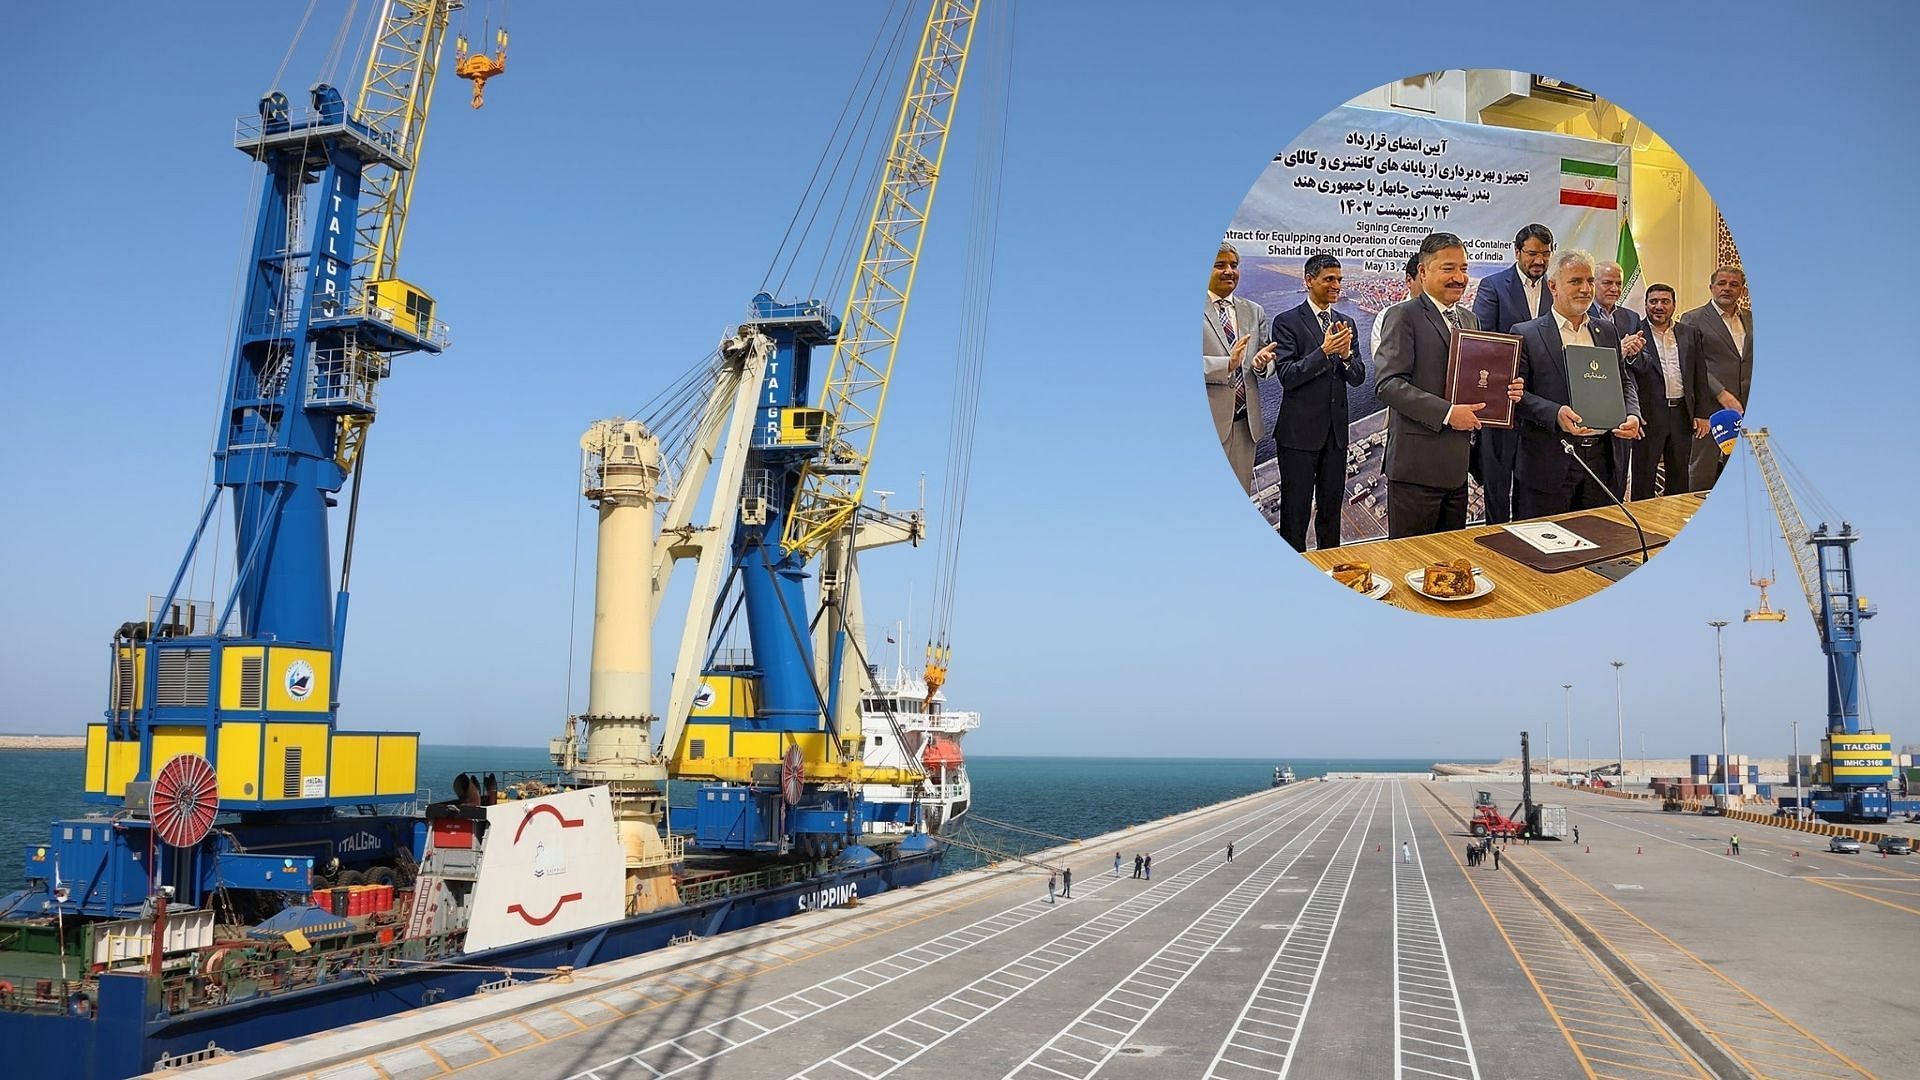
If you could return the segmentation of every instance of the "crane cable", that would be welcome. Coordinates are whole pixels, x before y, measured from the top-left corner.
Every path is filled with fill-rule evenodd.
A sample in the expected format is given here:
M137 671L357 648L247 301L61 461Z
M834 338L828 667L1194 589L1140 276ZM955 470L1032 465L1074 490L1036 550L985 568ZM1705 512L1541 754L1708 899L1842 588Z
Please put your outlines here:
M1011 49L1014 36L1014 11L1010 4L982 58L1000 77L981 80L985 90L979 99L981 141L976 155L959 340L956 349L944 483L941 540L928 640L929 710L935 681L943 681L951 646L951 632L982 384L1003 190L1004 161L1013 73Z
M886 18L882 19L828 139L824 140L819 157L760 284L762 290L782 294L825 204L840 179L840 169L847 161L871 161L870 147L877 120L885 111L876 105L878 90L889 82L885 72L899 65L908 24L905 0L895 0ZM858 155L849 154L855 130L865 125L866 131ZM840 217L838 212L827 236L838 234ZM804 213L807 222L796 239L794 232ZM855 183L851 174L843 185L851 191ZM831 154L832 166L821 179ZM860 98L859 110L854 110L855 98ZM781 272L777 283L773 277L777 268ZM846 202L843 196L840 213L844 213ZM884 52L880 45L890 37Z

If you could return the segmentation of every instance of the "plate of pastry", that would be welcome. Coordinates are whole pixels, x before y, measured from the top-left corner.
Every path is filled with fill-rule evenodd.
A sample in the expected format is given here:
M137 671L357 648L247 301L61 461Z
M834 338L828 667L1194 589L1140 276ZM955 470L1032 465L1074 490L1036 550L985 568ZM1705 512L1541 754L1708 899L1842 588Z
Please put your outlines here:
M1495 588L1494 582L1482 569L1475 567L1467 560L1458 559L1448 563L1438 563L1411 571L1405 577L1406 584L1415 591L1430 599L1446 602L1455 602L1476 599L1490 594Z
M1392 587L1391 580L1372 572L1371 564L1364 562L1342 562L1331 567L1326 573L1331 579L1370 599L1381 599L1389 593Z

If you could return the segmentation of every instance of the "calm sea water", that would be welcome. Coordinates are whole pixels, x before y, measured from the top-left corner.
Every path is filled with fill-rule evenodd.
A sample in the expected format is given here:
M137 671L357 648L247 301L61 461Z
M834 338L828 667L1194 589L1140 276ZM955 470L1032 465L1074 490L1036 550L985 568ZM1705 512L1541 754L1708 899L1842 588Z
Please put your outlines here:
M968 836L1004 851L1028 851L1052 845L1052 841L994 828L988 818L1055 836L1081 839L1248 794L1268 787L1276 761L1193 759L1013 757L975 756L967 759L974 786L973 817ZM24 847L47 839L50 820L83 814L92 808L80 796L85 755L79 751L0 751L0 894L24 883ZM539 770L549 767L544 749L424 746L421 750L419 780L439 797L449 795L455 772ZM1302 780L1332 772L1386 772L1425 771L1430 759L1292 759L1290 763Z

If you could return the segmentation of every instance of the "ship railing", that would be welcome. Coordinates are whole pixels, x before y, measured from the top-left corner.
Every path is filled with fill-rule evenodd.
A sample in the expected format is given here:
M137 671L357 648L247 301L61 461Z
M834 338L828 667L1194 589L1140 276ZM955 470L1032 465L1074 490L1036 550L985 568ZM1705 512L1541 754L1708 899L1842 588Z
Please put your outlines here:
M712 899L742 894L793 883L812 876L813 869L805 863L698 881L681 883L679 890L683 903L696 903Z
M89 991L93 988L90 982L77 979L46 978L27 975L11 975L0 971L0 985L11 989L0 990L0 1012L22 1012L50 1015L69 1015L79 1017L92 1017L94 1009L94 1001Z
M664 846L657 852L644 855L632 865L636 868L644 868L684 862L686 841L685 836L670 834L662 838Z
M217 616L217 609L212 599L195 599L175 597L172 604L163 611L167 599L164 595L149 594L146 601L147 622L158 631L162 629L171 636L211 636L214 632L214 622Z
M933 731L952 734L968 732L977 729L982 721L978 711L943 711L926 718L922 723Z
M937 802L952 802L967 798L969 793L966 785L955 783L941 784L930 783L921 785L922 798L926 801Z
M430 957L455 955L465 931L416 938L399 938L400 927L393 925L394 939L332 949L315 949L303 954L283 952L224 966L217 976L210 976L198 968L162 979L161 991L167 1010L176 1015L244 1000L272 997L317 985L351 979L376 979L383 973L412 967Z
M155 1063L153 1071L158 1072L174 1070L201 1063L230 1055L228 1051L210 1041L205 1048L178 1054L163 1053Z

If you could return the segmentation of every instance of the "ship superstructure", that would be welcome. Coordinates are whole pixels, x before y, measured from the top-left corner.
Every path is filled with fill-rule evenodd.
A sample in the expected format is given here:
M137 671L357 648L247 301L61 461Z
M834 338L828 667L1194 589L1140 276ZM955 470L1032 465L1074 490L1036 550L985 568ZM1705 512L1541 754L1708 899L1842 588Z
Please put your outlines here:
M930 693L925 679L897 666L889 673L872 664L869 668L871 686L862 699L863 725L866 741L865 759L871 764L920 769L925 778L917 784L870 784L864 788L863 799L875 808L873 829L880 832L907 832L918 827L934 834L950 827L970 810L973 787L968 776L962 744L967 734L981 726L979 712L947 709L944 689Z

